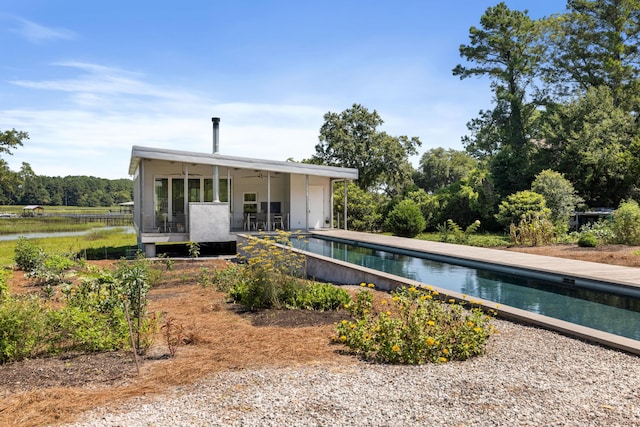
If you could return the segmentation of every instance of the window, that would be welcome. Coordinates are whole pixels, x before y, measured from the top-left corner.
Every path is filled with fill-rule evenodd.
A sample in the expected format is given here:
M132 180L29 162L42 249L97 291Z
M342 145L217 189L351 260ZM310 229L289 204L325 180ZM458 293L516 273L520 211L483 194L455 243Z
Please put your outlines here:
M253 192L243 193L243 213L258 213L258 202L257 193Z
M214 196L213 179L207 178L204 181L204 202L211 202L214 200ZM229 202L228 180L226 178L222 179L219 179L219 202Z
M199 178L195 179L190 178L188 181L188 195L189 193L188 200L190 202L199 202L201 201L200 196L200 182L201 180Z
M155 178L155 210L156 218L162 218L163 215L168 215L169 210L168 206L169 198L169 180L166 178Z
M172 216L183 215L185 214L184 205L184 179L180 178L173 178L171 181L171 186L172 194L171 198L172 206Z

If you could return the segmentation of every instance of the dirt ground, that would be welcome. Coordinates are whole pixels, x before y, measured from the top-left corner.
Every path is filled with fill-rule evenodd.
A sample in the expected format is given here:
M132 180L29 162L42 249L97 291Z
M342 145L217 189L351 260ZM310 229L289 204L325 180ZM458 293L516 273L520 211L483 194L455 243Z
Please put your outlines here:
M329 342L335 323L348 316L346 312L315 313L290 310L249 313L225 301L224 294L197 284L195 279L201 268L222 268L229 262L221 259L176 262L172 271L164 271L164 264L157 264L163 271L162 283L149 292L149 311L158 314L160 320L169 318L182 327L186 344L178 347L175 356L171 358L166 341L160 333L156 337L153 347L140 361L140 373L130 352L83 354L67 354L62 356L29 360L0 366L0 426L29 426L54 425L72 421L83 412L94 407L117 403L136 396L160 393L168 387L190 384L217 371L302 364L335 363L353 363L353 359L340 353L340 349ZM613 246L600 248L579 248L570 244L544 247L505 249L552 256L629 266L640 267L640 247ZM24 277L23 272L16 271L9 285L12 292L31 292L35 290Z

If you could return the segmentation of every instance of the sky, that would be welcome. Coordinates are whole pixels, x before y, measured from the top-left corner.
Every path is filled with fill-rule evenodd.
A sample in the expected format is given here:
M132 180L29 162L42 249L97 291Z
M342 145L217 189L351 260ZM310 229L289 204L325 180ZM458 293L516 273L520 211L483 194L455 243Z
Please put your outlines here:
M489 81L481 77L461 80L450 72L461 60L458 47L468 42L469 27L478 26L482 13L499 1L473 0L444 1L438 0L329 0L321 1L279 0L198 0L179 2L158 1L0 0L0 132L13 129L28 132L30 138L10 156L3 155L11 170L18 171L24 161L30 164L36 174L50 176L86 175L112 179L127 178L132 145L202 152L212 152L212 117L220 117L220 154L276 160L311 158L326 112L340 113L357 103L377 112L385 123L378 129L394 136L418 137L423 144L411 161L416 167L423 152L439 147L462 150L461 137L466 134L466 123L482 109L492 108ZM533 19L564 11L566 2L558 0L506 0L510 9L527 10Z

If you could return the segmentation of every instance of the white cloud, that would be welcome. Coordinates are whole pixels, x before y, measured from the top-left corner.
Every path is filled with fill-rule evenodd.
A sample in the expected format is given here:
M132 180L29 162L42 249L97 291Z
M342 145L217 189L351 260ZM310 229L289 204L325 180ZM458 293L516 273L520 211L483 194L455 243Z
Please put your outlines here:
M76 34L72 31L65 29L47 27L31 21L21 18L14 18L20 25L20 27L11 31L20 35L35 44L41 44L48 41L61 39L62 40L72 40L76 38Z

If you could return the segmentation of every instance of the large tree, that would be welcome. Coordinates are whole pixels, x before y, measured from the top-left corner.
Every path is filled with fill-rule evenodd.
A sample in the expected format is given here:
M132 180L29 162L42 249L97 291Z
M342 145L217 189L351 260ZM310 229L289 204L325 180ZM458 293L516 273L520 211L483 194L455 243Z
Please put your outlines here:
M450 185L466 176L476 167L478 162L466 152L452 149L446 150L441 147L425 151L420 160L418 170L414 176L415 183L421 188L430 193L434 193Z
M540 41L540 24L529 17L526 11L512 11L502 2L495 6L488 8L480 20L481 28L470 27L469 44L460 46L460 54L469 64L457 65L452 73L463 79L475 76L489 77L494 95L495 109L491 111L481 111L481 117L468 124L473 137L462 139L469 151L479 157L484 156L489 158L490 166L498 192L505 195L528 187L536 171L530 168L531 160L536 148L535 144L536 136L533 124L538 104L536 99L528 99L538 93L534 85L544 53L544 46Z
M554 17L548 21L548 43L552 48L550 52L550 64L545 74L548 80L557 84L556 91L562 94L580 94L593 87L606 86L611 90L615 106L628 110L638 111L640 92L640 52L638 48L640 41L640 0L568 0L567 5L568 12Z
M422 144L417 137L410 138L406 136L394 137L377 129L384 122L375 110L371 111L359 104L356 104L340 113L327 112L324 116L325 122L320 129L319 142L315 147L316 151L310 162L327 165L354 168L358 169L359 173L358 186L365 191L372 190L381 190L390 195L399 193L412 183L411 178L413 170L409 161L409 157L417 154L417 148Z
M625 198L637 196L640 188L639 167L640 142L635 115L616 105L612 90L605 86L591 89L583 96L563 105L557 105L546 114L545 141L550 167L563 174L574 186L579 195L583 197L589 206L615 207Z

